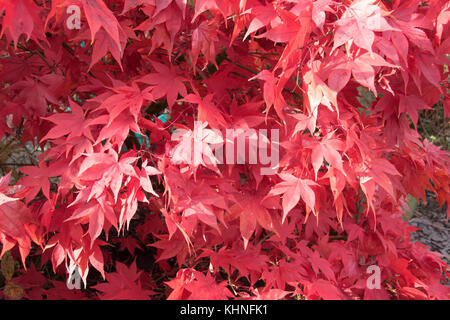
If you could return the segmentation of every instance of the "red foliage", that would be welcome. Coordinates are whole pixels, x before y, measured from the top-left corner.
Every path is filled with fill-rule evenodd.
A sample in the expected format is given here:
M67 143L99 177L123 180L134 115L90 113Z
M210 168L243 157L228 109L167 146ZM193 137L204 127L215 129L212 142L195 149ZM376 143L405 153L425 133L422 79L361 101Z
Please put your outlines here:
M25 291L24 298L71 299L77 298L132 299L286 299L449 299L449 290L440 283L448 274L447 265L420 243L412 243L409 233L415 229L402 220L402 209L408 196L425 199L425 189L435 192L439 203L450 214L449 154L422 138L415 130L420 112L443 102L446 117L450 114L448 79L450 3L446 0L345 0L282 0L278 1L238 0L1 0L0 77L0 135L31 142L45 150L36 166L20 167L23 176L11 187L9 174L0 179L0 238L3 253L10 250L23 261L22 275L10 280ZM188 164L175 161L174 155L186 159L191 144L225 144L209 129L279 129L280 161L275 175L261 175L262 164L222 164L214 160L211 148L205 148L203 157ZM87 289L70 291L63 285L68 272L78 270ZM372 290L366 286L369 265L377 265L381 271L381 288ZM376 96L370 107L364 108L357 98L360 86L368 89ZM187 130L178 142L170 139L174 128ZM76 14L79 7L80 29L70 27ZM41 267L33 265L40 254Z

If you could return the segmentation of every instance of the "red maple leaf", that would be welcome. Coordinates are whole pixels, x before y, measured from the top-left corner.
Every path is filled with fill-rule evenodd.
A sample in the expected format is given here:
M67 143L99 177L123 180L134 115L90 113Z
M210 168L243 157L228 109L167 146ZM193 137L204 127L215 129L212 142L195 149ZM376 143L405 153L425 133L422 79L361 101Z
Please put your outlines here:
M166 96L169 108L171 108L179 94L183 97L187 94L186 88L183 82L184 78L177 75L173 67L168 67L162 64L152 61L153 66L158 73L150 73L139 79L139 81L153 86L149 88L149 89L154 99L159 99Z
M106 283L101 283L93 287L95 289L101 292L100 297L101 300L150 300L150 296L156 293L141 287L139 277L142 272L137 272L136 262L134 261L129 267L119 262L116 263L116 272L106 274Z
M283 194L282 199L283 215L282 220L282 224L286 218L288 214L297 204L302 198L308 208L314 212L315 208L315 202L316 198L315 193L311 187L312 186L318 186L317 183L309 179L304 179L298 178L289 173L280 173L279 175L283 181L274 186L269 192L268 196L273 196Z

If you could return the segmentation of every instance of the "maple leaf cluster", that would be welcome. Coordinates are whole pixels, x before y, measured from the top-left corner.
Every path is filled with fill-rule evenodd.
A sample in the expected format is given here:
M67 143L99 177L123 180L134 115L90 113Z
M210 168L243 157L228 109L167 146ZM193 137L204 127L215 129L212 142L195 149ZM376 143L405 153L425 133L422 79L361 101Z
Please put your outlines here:
M405 202L409 196L425 200L425 190L433 191L449 217L450 183L449 153L424 140L416 131L420 112L443 103L446 118L450 115L448 71L450 44L450 2L443 0L276 0L0 0L0 135L31 143L42 152L36 165L19 167L20 179L12 181L10 173L0 178L0 239L3 255L10 250L23 266L9 281L5 298L21 296L30 299L449 299L449 289L440 283L448 276L448 266L423 244L411 242L410 233L416 229L402 219ZM261 175L262 164L216 163L210 149L203 149L210 161L176 162L173 154L183 158L192 143L224 145L225 141L203 133L226 129L243 130L279 129L279 161L274 175ZM379 266L381 287L368 288L368 266ZM84 288L70 291L64 281L79 273ZM374 96L369 106L363 106L358 98L361 86ZM188 130L179 142L171 138L175 129ZM79 28L71 28L67 20L79 18Z

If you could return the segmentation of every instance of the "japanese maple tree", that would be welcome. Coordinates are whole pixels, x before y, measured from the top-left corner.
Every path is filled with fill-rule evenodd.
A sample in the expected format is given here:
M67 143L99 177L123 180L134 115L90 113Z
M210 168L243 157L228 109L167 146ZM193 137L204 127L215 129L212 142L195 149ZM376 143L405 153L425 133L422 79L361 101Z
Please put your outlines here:
M442 284L448 276L448 265L423 244L411 241L410 233L416 229L402 219L407 197L425 200L425 190L433 192L449 218L450 182L449 153L425 140L416 130L420 113L443 103L446 118L450 115L448 71L450 47L450 1L444 0L91 0L0 0L0 136L31 144L42 152L34 165L15 167L18 179L6 172L0 179L0 236L5 298L62 299L449 299L449 288ZM232 129L236 132L278 129L279 143L269 146L280 153L273 174L261 174L262 163L222 163L213 156L214 149L227 143L215 133ZM367 286L370 265L379 267L380 287ZM191 145L203 145L203 158L188 162ZM372 95L371 105L363 105L358 97L361 87ZM66 286L77 274L81 278L82 290ZM20 260L21 268L14 273L13 259ZM174 132L185 132L177 139L173 139Z

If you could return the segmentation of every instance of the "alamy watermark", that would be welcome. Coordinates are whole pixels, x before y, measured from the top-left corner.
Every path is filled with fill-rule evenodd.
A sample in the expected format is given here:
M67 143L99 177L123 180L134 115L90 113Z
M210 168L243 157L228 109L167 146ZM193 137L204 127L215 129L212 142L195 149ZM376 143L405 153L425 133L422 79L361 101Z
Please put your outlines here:
M182 163L195 166L201 165L236 164L245 164L260 165L260 175L272 175L278 173L279 159L279 129L271 129L269 134L269 129L226 129L222 131L217 129L207 129L207 123L196 121L194 125L194 130L182 129L178 129L172 134L171 139L179 142L171 151L171 159L173 163L178 164Z
M380 268L376 265L371 265L367 268L366 273L370 275L366 282L366 287L369 289L380 289L381 287L381 272Z
M70 5L72 6L67 7L66 12L69 16L66 21L66 25L69 30L80 30L81 28L81 10L79 6L75 5Z
M74 266L72 269L74 270L67 270L68 274L66 285L69 290L77 289L81 289L81 280L82 282L81 276L78 270L78 267Z

